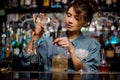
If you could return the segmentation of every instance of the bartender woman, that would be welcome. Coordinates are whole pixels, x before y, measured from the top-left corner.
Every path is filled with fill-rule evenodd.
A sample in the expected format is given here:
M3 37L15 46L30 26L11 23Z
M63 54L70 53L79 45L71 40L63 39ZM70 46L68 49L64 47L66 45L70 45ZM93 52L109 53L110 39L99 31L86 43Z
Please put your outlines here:
M42 58L41 62L43 62L44 71L51 71L51 65L52 63L50 55L52 54L52 48L53 44L56 44L62 47L64 47L68 49L68 71L79 71L81 68L82 63L83 65L83 69L88 72L93 71L98 71L98 66L100 63L100 52L99 54L100 49L100 45L98 41L92 38L85 35L80 31L83 26L85 27L89 26L92 20L94 14L98 11L97 6L94 0L75 0L70 3L65 12L65 24L67 29L66 34L67 35L66 37L56 38L54 41L52 37L50 37L40 43L38 47L40 55L42 56ZM39 24L33 23L35 24L35 28L32 33L32 37L31 39L24 50L20 55L21 59L21 64L24 66L30 65L29 59L30 53L29 55L28 50L32 49L32 44L33 40L38 40L43 37L42 36L44 32L44 26L41 24L37 25ZM81 60L82 56L86 56L83 60L82 62ZM42 15L44 14L39 14ZM49 67L48 65L49 62Z

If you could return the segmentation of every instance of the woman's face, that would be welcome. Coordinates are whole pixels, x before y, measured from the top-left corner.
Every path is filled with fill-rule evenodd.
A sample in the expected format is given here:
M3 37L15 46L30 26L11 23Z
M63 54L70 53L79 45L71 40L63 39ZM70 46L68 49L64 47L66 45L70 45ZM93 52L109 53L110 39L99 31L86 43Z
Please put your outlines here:
M80 31L81 27L85 24L85 22L82 16L81 17L77 14L75 13L77 12L75 12L73 7L72 7L70 8L69 9L67 13L66 12L65 22L67 29L67 30L72 31ZM81 14L80 13L80 15L81 15Z

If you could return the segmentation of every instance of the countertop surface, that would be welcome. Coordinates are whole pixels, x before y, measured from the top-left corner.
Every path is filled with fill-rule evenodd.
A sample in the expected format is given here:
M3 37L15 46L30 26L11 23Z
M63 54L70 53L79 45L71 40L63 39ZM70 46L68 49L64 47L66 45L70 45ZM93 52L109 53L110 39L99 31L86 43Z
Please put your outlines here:
M0 72L0 80L120 80L120 72L48 72L32 71L11 71L7 70L9 71L4 71Z

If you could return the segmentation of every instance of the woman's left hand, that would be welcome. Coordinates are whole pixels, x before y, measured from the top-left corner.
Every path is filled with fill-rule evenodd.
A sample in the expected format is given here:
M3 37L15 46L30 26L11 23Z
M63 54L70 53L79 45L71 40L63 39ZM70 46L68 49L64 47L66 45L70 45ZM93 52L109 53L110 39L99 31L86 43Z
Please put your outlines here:
M53 44L56 44L62 47L63 47L67 48L70 53L70 50L73 50L74 48L70 41L69 41L67 37L62 37L60 38L56 38L53 42Z

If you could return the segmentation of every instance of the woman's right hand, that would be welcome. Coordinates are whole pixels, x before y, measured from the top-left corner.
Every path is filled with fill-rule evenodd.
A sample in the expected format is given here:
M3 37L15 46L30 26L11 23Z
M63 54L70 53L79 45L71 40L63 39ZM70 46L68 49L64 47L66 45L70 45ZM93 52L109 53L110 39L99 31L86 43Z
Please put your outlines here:
M44 32L44 27L42 23L38 24L34 21L34 16L32 15L33 16L34 28L32 31L32 37L28 44L26 45L25 52L27 53L31 52L28 50L32 50L32 46L34 46L32 44L33 40L39 40L39 37L40 39ZM41 16L44 16L44 14L42 13L38 14Z
M33 18L33 21L34 21L34 28L32 32L32 38L33 40L38 40L43 34L44 33L44 27L42 23L39 23L39 24L36 23ZM44 13L40 13L39 16L44 16ZM34 18L34 17L33 17Z

